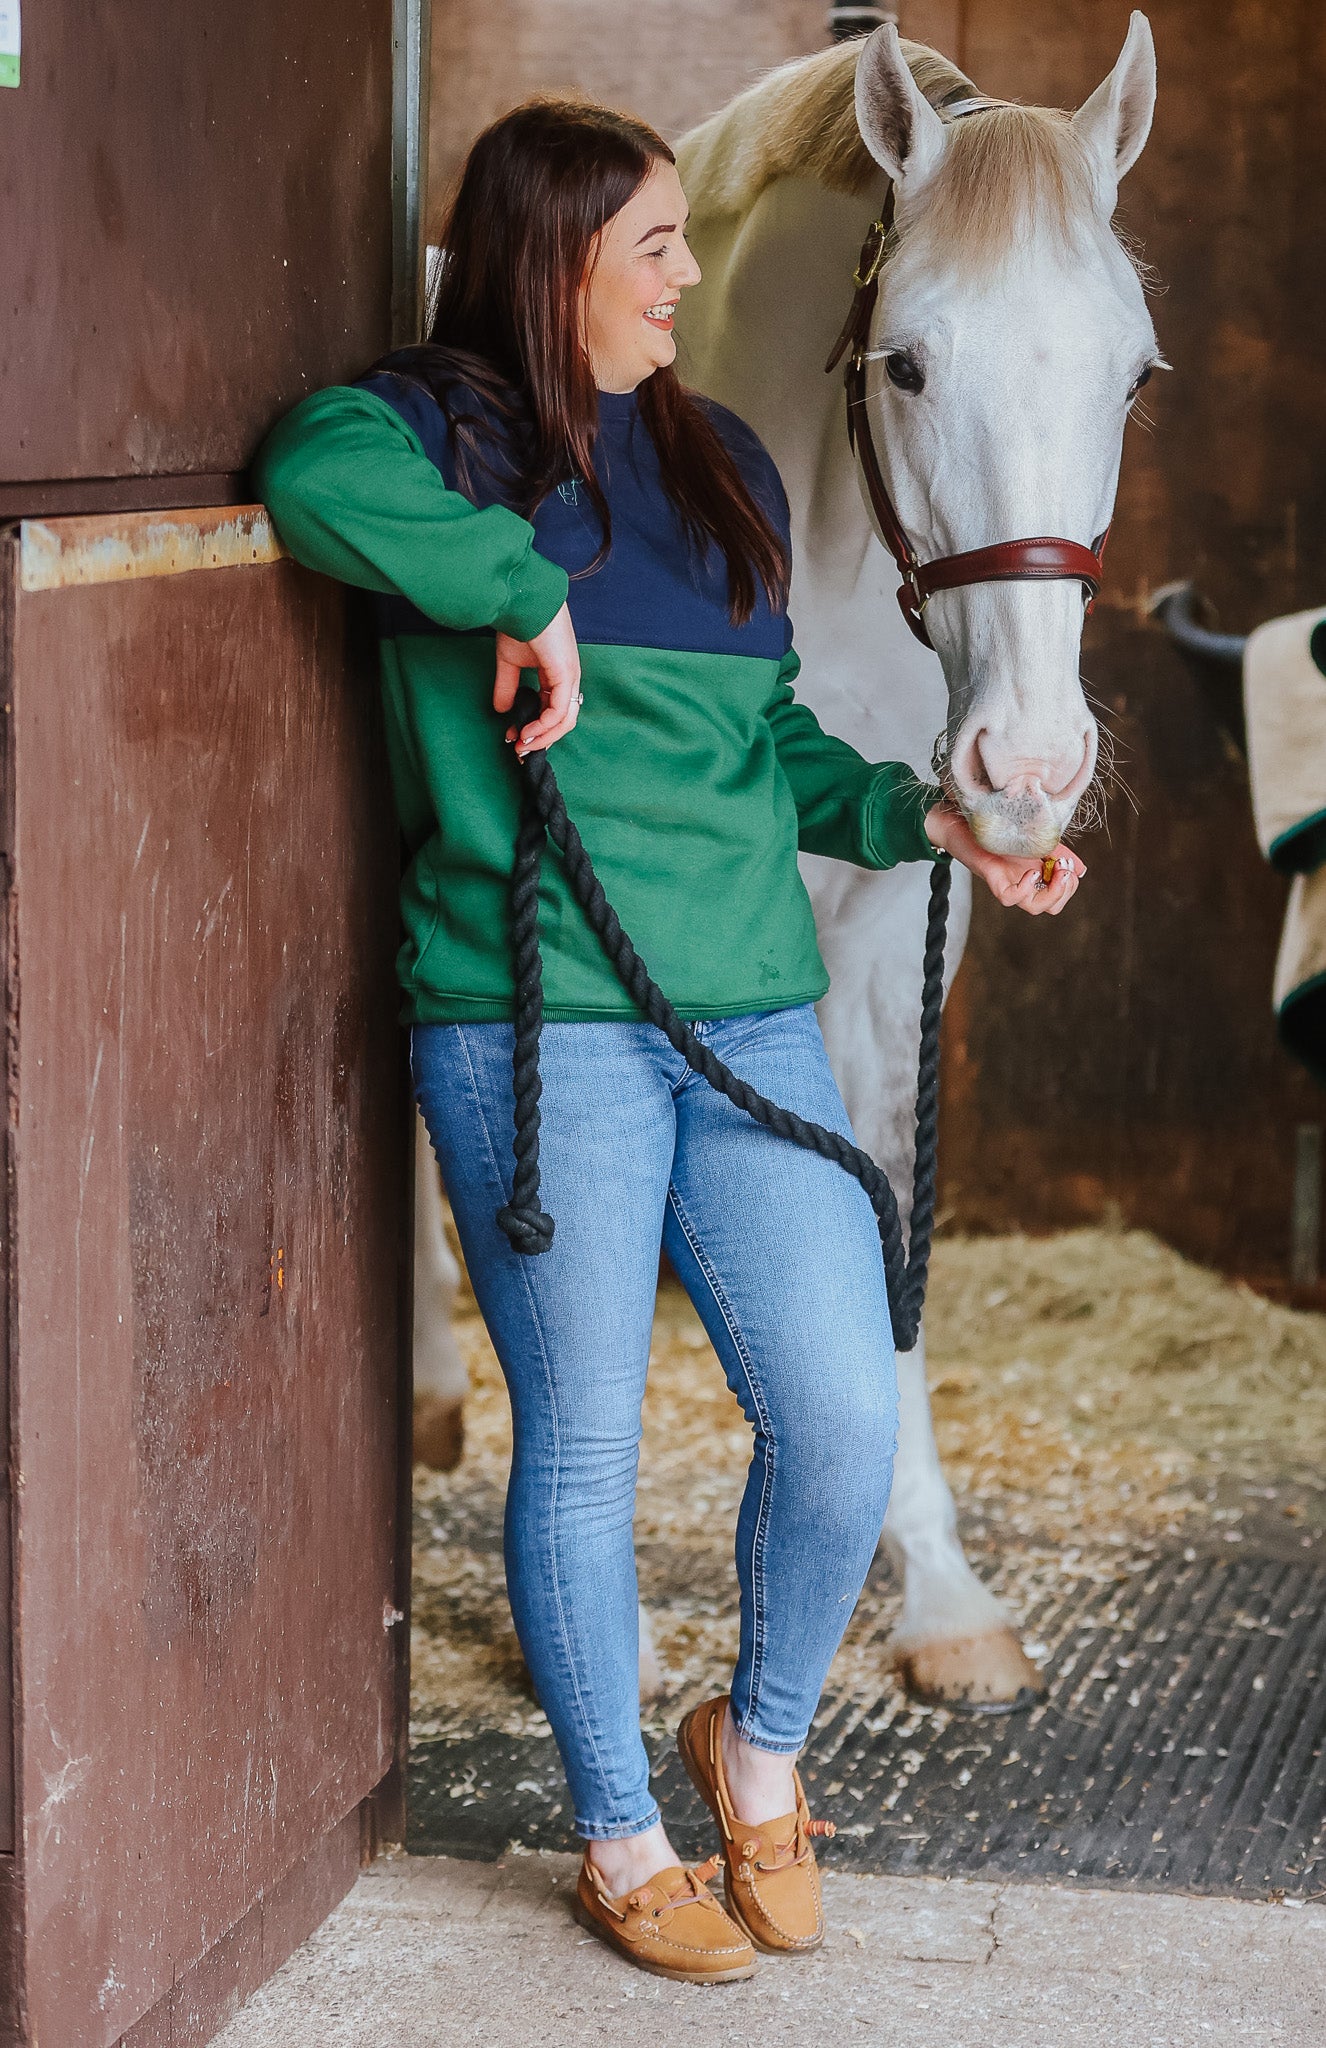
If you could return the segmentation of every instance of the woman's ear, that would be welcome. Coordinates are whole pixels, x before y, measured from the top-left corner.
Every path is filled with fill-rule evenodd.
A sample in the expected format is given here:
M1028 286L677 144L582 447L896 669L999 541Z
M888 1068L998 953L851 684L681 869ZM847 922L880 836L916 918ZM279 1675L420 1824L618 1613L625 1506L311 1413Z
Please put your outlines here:
M1154 45L1148 18L1139 11L1133 11L1121 55L1113 70L1073 117L1073 128L1086 150L1092 169L1099 203L1107 219L1115 210L1119 182L1140 156L1150 130L1156 98L1156 69Z
M869 151L897 187L900 197L909 197L933 175L947 146L944 123L917 87L902 52L896 24L888 23L875 30L861 46L855 77L855 105L859 129Z

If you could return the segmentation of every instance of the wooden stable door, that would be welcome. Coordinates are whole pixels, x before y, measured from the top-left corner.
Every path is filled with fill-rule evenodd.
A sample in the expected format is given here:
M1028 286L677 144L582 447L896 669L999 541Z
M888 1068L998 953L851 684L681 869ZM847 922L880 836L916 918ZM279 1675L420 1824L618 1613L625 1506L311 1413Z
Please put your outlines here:
M371 669L348 629L343 593L280 558L260 509L27 521L0 543L7 1098L3 1355L8 1381L11 1565L14 1693L0 1722L0 2041L62 2048L199 2043L296 1945L354 1880L375 1794L395 1830L405 1732L406 1503L401 1499L408 1110L394 988L396 849Z

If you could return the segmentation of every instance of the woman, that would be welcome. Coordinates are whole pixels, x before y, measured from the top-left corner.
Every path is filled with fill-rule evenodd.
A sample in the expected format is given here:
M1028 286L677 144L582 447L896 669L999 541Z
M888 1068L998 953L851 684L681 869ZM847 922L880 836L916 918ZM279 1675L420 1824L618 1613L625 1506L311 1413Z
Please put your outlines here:
M750 1975L754 1952L813 1948L823 1932L811 1823L795 1768L826 1674L869 1567L888 1498L897 1412L888 1308L874 1214L861 1187L837 1166L766 1133L693 1074L623 992L551 853L543 866L542 1194L557 1233L540 1257L515 1252L496 1221L511 1195L513 993L507 904L519 807L519 758L555 744L562 792L624 926L678 1010L746 1081L807 1118L848 1130L811 1007L828 986L796 860L798 846L876 868L953 853L1033 914L1063 909L1083 869L1065 850L1047 887L1038 863L987 856L939 797L899 764L870 765L798 705L786 601L790 569L787 504L770 458L739 419L683 390L672 371L676 301L700 275L684 241L686 205L669 148L643 124L596 108L536 102L500 120L474 145L454 204L429 345L390 357L357 385L311 396L273 432L258 462L260 485L283 539L301 562L378 593L385 706L397 800L409 852L400 961L416 1091L438 1156L477 1297L506 1376L515 1430L505 1536L508 1585L520 1642L559 1746L586 1850L577 1896L581 1916L628 1959L666 1976L706 1983ZM653 1797L639 1728L633 1514L638 1441L660 1242L692 1297L755 1434L737 1535L741 1646L730 1693L688 1715L679 1735L685 1761L717 1820L728 1911L672 1852ZM539 706L515 712L522 676L537 681Z

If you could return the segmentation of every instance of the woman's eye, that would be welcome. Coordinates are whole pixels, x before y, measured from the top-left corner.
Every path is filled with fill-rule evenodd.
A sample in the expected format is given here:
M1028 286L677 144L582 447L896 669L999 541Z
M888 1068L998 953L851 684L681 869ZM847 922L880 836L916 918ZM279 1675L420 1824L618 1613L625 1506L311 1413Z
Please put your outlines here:
M1128 402L1132 401L1149 381L1152 375L1153 366L1149 365L1143 368L1134 381L1128 392Z
M887 376L897 390L910 394L920 393L924 386L924 372L916 359L905 351L895 351L885 355L884 362Z

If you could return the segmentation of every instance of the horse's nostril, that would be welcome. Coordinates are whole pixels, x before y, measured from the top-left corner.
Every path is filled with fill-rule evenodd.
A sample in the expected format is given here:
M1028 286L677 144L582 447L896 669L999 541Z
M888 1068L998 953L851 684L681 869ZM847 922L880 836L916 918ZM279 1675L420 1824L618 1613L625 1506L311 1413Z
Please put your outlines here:
M953 748L950 767L957 789L970 799L989 797L1056 805L1073 801L1090 779L1094 763L1094 749L1090 730L1067 736L1037 735L1034 745L1025 744L1030 735L1014 734L987 727L960 734Z
M994 793L998 786L990 774L985 755L985 746L990 737L986 729L982 728L974 732L961 734L951 756L951 769L959 788L968 794L987 795Z

